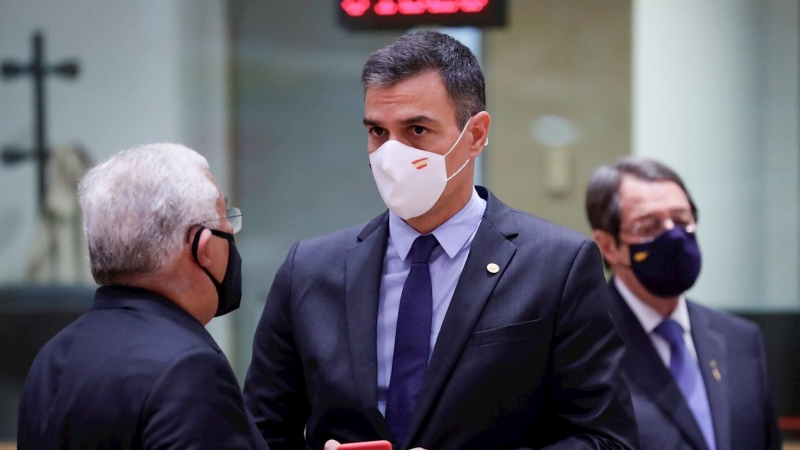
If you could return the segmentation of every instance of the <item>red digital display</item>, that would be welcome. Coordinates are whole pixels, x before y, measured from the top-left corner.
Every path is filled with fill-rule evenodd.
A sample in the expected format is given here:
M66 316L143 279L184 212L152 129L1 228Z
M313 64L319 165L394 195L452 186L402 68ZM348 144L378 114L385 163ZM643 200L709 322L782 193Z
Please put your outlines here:
M345 26L352 29L386 29L409 28L422 25L461 26L496 26L503 25L505 12L504 0L337 0L340 7L340 22Z

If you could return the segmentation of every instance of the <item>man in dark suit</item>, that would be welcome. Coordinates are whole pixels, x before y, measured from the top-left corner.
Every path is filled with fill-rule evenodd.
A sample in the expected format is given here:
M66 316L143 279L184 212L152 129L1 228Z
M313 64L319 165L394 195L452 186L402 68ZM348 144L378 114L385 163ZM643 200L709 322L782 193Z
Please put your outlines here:
M701 257L695 234L697 210L684 184L677 174L661 163L649 159L627 158L596 170L588 185L586 206L594 237L614 275L609 285L613 315L627 347L623 365L631 388L642 449L693 449L697 450L780 449L767 374L762 336L756 325L735 316L706 308L686 299L683 293L693 285L700 271Z
M405 35L372 55L364 66L365 112L369 158L378 189L389 210L367 224L295 244L276 275L254 341L254 354L245 385L245 400L267 442L275 449L334 449L341 443L388 439L396 449L507 449L512 448L627 449L636 447L636 433L628 389L621 375L622 346L609 312L600 256L595 244L576 233L508 207L485 189L473 186L474 161L488 141L490 118L485 108L483 75L473 53L454 39L433 31Z
M203 157L183 145L159 144L124 150L91 170L80 184L80 198L93 276L100 286L91 309L47 343L36 358L28 374L20 403L18 431L18 449L266 449L262 438L246 413L238 384L226 358L204 327L212 318L238 308L241 294L241 262L232 237L242 224L239 209L226 209L226 202Z

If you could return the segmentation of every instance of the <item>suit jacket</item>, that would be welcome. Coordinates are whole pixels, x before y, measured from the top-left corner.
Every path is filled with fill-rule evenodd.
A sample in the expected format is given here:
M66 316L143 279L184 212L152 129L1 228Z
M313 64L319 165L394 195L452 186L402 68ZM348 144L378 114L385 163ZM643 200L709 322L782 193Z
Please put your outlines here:
M577 233L509 208L483 188L477 187L487 206L436 342L404 443L394 442L395 448L459 449L548 448L591 449L636 448L636 431L628 390L621 372L622 345L610 314L599 252L593 243ZM377 406L377 322L379 291L388 234L388 212L368 224L295 244L277 273L255 335L253 357L245 385L245 400L268 444L274 449L322 448L327 439L352 442L394 438ZM491 262L501 267L496 274L486 270Z
M236 379L225 356L200 322L169 300L149 291L116 286L98 288L92 308L48 342L37 356L28 374L20 402L18 432L18 449L240 449L267 448L252 422L248 419Z
M735 450L780 449L780 444L766 369L766 362L762 336L757 326L749 321L687 301L693 339L709 402L718 450ZM609 286L613 314L626 346L624 365L631 389L642 449L665 450L708 450L699 427L670 372L659 357L649 337L612 282Z

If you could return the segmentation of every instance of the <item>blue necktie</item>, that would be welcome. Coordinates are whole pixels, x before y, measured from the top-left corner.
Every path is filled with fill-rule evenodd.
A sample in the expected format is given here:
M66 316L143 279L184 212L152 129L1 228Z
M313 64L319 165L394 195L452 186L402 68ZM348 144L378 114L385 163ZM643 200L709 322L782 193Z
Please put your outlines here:
M403 443L414 407L422 385L429 358L432 316L432 292L429 259L438 242L433 234L420 236L414 241L408 256L411 261L411 268L403 287L399 307L391 376L387 395L386 418L399 446Z
M669 369L676 381L697 423L710 450L716 450L716 444L712 419L706 391L702 376L699 366L689 352L687 348L683 337L684 331L680 324L671 319L665 319L653 330L660 335L669 343L671 356Z

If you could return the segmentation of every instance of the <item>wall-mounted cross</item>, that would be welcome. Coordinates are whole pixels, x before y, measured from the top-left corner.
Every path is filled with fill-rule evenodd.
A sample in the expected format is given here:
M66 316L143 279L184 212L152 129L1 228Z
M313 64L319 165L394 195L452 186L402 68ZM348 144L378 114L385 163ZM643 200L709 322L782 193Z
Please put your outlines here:
M45 213L45 199L47 191L46 169L49 152L46 136L46 121L45 78L50 75L73 79L79 74L79 64L74 61L66 61L58 64L47 66L44 60L44 39L41 32L35 32L32 39L33 53L31 62L26 64L7 60L2 62L2 79L8 80L27 75L31 75L34 85L34 114L35 140L33 149L22 149L14 147L7 147L2 150L2 161L6 164L13 164L29 159L33 159L37 165L38 173L38 204L40 215Z

